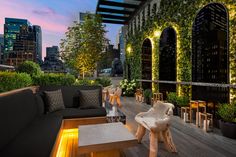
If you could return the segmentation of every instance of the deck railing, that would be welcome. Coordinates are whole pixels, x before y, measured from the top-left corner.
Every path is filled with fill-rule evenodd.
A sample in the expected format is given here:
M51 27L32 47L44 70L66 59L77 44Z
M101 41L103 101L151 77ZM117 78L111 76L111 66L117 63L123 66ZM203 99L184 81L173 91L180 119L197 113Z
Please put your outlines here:
M232 88L236 88L236 84L231 84L217 83L213 83L197 82L193 82L177 81L173 81L157 80L151 80L137 79L138 82L145 82L160 83L170 84L183 85L199 86L212 87L217 87L228 88L226 87Z

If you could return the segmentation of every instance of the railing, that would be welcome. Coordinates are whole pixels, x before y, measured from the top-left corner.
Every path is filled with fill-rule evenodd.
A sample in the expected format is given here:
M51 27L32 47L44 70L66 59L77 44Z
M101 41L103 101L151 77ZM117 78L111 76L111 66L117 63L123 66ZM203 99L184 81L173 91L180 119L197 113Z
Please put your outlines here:
M236 88L236 84L230 84L216 83L212 83L196 82L186 82L182 81L180 82L176 81L172 81L156 80L147 80L139 79L136 81L143 82L158 83L172 84L183 85L199 86L212 87L217 87L228 88L226 87L232 88Z

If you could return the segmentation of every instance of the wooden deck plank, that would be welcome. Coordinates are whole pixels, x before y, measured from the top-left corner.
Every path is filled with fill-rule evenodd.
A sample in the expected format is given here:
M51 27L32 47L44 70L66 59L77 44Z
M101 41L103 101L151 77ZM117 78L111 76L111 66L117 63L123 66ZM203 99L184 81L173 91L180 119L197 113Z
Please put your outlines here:
M166 151L165 147L163 143L159 143L158 157L190 157L188 156L195 157L236 157L236 140L223 137L218 129L214 129L214 132L207 133L202 130L198 128L193 124L183 122L179 117L173 116L172 120L171 129L172 136L177 149L178 153L171 153ZM135 134L137 129L137 123L133 118L140 112L144 112L148 110L151 106L144 104L136 102L134 98L123 98L121 99L123 106L121 110L125 113L127 120L126 126L131 133ZM137 145L138 146L128 148L123 150L125 157L147 157L149 154L149 132L147 132L143 138L142 143ZM77 152L78 148L78 132L74 131L70 137L66 136L61 137L64 139L61 145L63 145L67 151L71 151L68 156L74 157L78 156ZM71 149L67 149L66 147L70 146L71 143ZM60 155L61 156L65 155L64 154L63 150ZM71 140L66 144L65 146L66 140ZM84 157L87 155L82 155Z
M187 157L191 156L196 157L236 157L236 140L223 137L218 129L215 129L213 133L207 133L202 130L198 128L193 124L186 123L182 121L179 117L173 116L171 130L173 137L174 142L177 148L178 152L177 154L170 153L165 150L164 144L160 143L159 148L158 156L163 157L167 156L170 157ZM134 118L139 112L146 112L151 106L147 105L143 103L136 102L134 98L126 98L128 97L122 99L123 108L121 110L126 114L127 118L127 127L131 129L131 132L135 134L137 128L137 124ZM145 135L141 144L135 148L132 148L125 150L126 155L129 156L133 155L134 156L140 156L140 154L147 156L149 149L149 135L148 131ZM148 151L145 153L142 151Z

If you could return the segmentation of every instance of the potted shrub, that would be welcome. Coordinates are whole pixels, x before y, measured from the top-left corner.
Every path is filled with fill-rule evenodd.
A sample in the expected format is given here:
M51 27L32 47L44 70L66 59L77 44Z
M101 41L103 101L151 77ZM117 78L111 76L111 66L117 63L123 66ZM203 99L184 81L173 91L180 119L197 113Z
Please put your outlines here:
M218 109L218 114L222 119L220 121L220 128L223 135L224 136L231 138L232 138L236 139L236 107L235 103L233 104L221 104Z
M171 92L167 94L167 100L168 102L173 104L175 107L173 111L174 116L175 115L178 115L177 103L176 99L177 101L177 94L175 92Z
M150 105L151 103L152 93L151 89L146 89L144 92L144 99L146 103Z

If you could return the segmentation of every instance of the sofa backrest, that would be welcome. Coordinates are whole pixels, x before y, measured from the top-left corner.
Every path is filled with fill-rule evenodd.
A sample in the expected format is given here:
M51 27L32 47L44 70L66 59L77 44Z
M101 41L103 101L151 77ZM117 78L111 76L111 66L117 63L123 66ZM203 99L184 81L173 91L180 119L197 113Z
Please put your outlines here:
M77 97L79 93L78 91L81 90L88 90L99 89L99 105L102 106L102 87L100 86L40 86L38 92L41 93L44 91L52 91L61 89L63 97L64 104L66 108L76 107L75 101L79 101L75 98Z
M0 94L0 122L1 126L0 133L0 152L4 147L6 145L14 139L20 131L21 131L25 128L35 119L37 111L37 108L34 95L33 94L32 90L28 89L27 90L23 90L16 93L14 93L2 96Z

